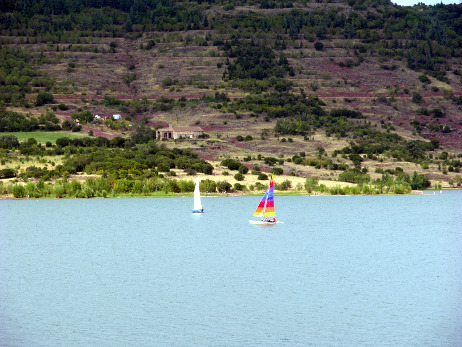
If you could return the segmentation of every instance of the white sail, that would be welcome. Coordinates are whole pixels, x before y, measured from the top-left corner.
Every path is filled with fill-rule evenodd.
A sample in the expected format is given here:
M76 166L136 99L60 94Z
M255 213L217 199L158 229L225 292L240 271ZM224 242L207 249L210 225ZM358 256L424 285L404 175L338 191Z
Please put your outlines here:
M197 177L194 193L194 201L193 212L203 212L202 207L200 194L199 183L199 177Z

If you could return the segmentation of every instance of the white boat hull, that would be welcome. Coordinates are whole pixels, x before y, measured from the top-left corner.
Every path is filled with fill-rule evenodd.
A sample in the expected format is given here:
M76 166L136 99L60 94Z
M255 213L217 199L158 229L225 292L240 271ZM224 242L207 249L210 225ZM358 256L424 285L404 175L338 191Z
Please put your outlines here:
M269 225L282 224L283 222L278 221L274 222L270 222L259 220L260 221L253 220L249 220L250 223L256 225Z

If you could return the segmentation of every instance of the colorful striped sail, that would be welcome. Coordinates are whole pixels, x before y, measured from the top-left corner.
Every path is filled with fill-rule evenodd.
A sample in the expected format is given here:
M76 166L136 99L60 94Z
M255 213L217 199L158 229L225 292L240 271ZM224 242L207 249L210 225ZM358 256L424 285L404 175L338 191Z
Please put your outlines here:
M273 181L274 175L272 175L270 185L268 192L268 194L265 211L264 216L265 217L275 217L274 198L274 183Z
M253 216L258 217L263 217L263 214L266 200L267 194L267 192L266 191L262 199L254 213Z

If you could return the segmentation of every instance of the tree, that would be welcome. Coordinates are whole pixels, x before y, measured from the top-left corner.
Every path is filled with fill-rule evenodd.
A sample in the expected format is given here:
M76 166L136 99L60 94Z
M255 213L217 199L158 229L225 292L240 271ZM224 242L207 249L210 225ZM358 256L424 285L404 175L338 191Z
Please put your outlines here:
M272 169L271 172L276 175L282 175L283 173L283 169L278 167L276 167Z
M247 166L243 165L241 165L238 170L240 172L238 173L244 174L248 173L249 169Z
M26 191L24 185L17 183L12 186L12 193L15 198L24 198L26 195Z
M275 185L275 189L283 191L285 191L289 190L292 186L291 182L290 181L286 179L281 183L280 184L276 183Z
M317 42L314 44L314 48L319 51L322 51L324 47L323 43L321 42Z
M62 129L65 130L71 130L72 128L72 122L69 120L67 119L62 122Z
M429 179L426 175L418 174L417 173L415 170L412 176L410 184L412 189L414 190L417 189L423 189L427 188L431 186L431 183Z
M414 92L411 101L417 104L420 104L424 102L424 100L422 96L418 92Z
M149 126L145 125L136 125L134 130L131 134L130 136L134 143L137 144L147 143L150 139L151 140L155 139L155 131L150 128Z
M319 179L316 177L308 177L310 178L306 178L304 186L306 191L309 193L310 193L317 188L319 183Z
M244 179L244 175L241 173L239 172L235 174L234 177L237 181L243 181Z
M13 135L2 135L4 136L0 136L0 148L9 149L14 148L19 146L19 142L17 137Z
M94 119L94 115L89 111L84 111L86 112L78 113L73 113L71 116L72 119L77 119L82 123L84 124L92 122ZM63 124L64 126L64 121Z
M462 184L462 177L461 175L457 175L454 177L454 181L456 185L460 187Z
M53 95L51 93L47 92L39 92L36 98L36 106L41 106L46 104L51 103L54 101Z
M63 138L58 138L56 141L56 145L61 147L65 147L69 145L71 141L71 139L66 137L61 137Z
M14 169L8 168L0 170L0 178L11 178L16 177L16 173Z
M205 179L207 180L202 180L200 183L200 190L203 192L215 192L217 188L217 186L216 182L209 179Z
M232 190L232 186L229 182L225 181L218 181L217 184L217 190L220 192L228 192Z
M266 157L264 160L265 164L270 165L268 166L272 166L275 165L278 160L276 158L272 157Z
M239 162L233 159L229 158L222 161L220 165L227 167L230 170L238 170L239 168L242 164Z

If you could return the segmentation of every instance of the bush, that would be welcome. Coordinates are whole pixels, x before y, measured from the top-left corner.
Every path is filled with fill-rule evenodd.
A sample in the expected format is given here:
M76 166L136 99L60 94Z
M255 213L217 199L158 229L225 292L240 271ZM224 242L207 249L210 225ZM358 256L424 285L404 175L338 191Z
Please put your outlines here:
M425 75L420 75L419 78L420 82L423 82L421 83L427 84L431 83L430 79Z
M69 120L67 119L63 121L62 125L61 125L63 130L67 130L67 131L72 129L72 122Z
M11 178L16 177L16 173L14 169L8 168L0 170L0 177L1 179L6 178Z
M242 173L239 172L235 174L234 177L237 181L241 181L244 180L245 177L244 176Z
M260 172L258 175L258 180L268 180L268 176L264 173Z
M289 190L292 186L291 182L290 181L286 179L281 183L277 184L276 182L275 187L275 189L283 191L285 191Z
M423 189L428 188L432 185L428 176L422 174L418 174L414 171L413 175L411 179L410 185L412 189Z
M53 193L54 193L56 198L63 198L63 197L65 194L65 190L63 186L59 184L55 184L53 187Z
M230 170L238 170L241 165L241 163L233 159L226 159L222 161L220 165L227 167Z
M13 135L2 135L4 136L0 136L0 148L9 149L11 149L19 146L19 141L17 137Z
M21 184L16 183L16 184L13 185L11 191L12 189L12 193L15 198L24 198L26 195L26 191L25 187Z
M276 175L282 175L283 173L283 169L278 167L277 168L273 168L272 170L272 174L273 173Z
M341 108L343 109L333 109L330 111L330 115L333 117L337 117L356 118L361 118L362 116L361 112L347 109L345 108Z
M310 193L317 188L319 183L319 179L316 177L308 177L310 178L306 178L304 186L306 191L309 193Z
M324 47L323 43L319 42L317 42L314 44L314 48L318 51L322 51Z
M431 113L433 117L440 118L444 117L444 112L440 109L436 108L432 110Z
M52 103L54 99L52 94L48 92L39 92L36 98L36 106L41 106L50 103Z
M170 78L171 77L166 77L168 78L163 79L161 83L164 88L170 87L171 86L177 84L178 80Z
M238 170L240 172L238 173L244 174L248 173L249 170L247 166L243 165L241 165Z
M66 137L61 137L63 138L58 138L56 141L56 145L61 147L65 147L69 145L71 141L71 139Z
M344 182L354 183L358 184L367 183L371 180L369 175L354 171L344 171L339 175L338 180Z
M268 187L259 182L256 182L255 187L258 190L266 190L267 188Z
M417 92L414 92L411 101L418 104L423 103L424 101L423 97Z
M225 181L218 181L217 184L217 190L220 192L228 192L232 191L232 186L229 182Z
M268 166L272 166L278 162L277 158L271 157L266 157L264 160L265 164L270 165Z
M217 188L217 184L216 182L209 179L207 179L200 182L200 190L204 192L216 192Z
M179 180L178 183L178 187L181 193L182 192L193 192L195 187L195 183L191 180Z

